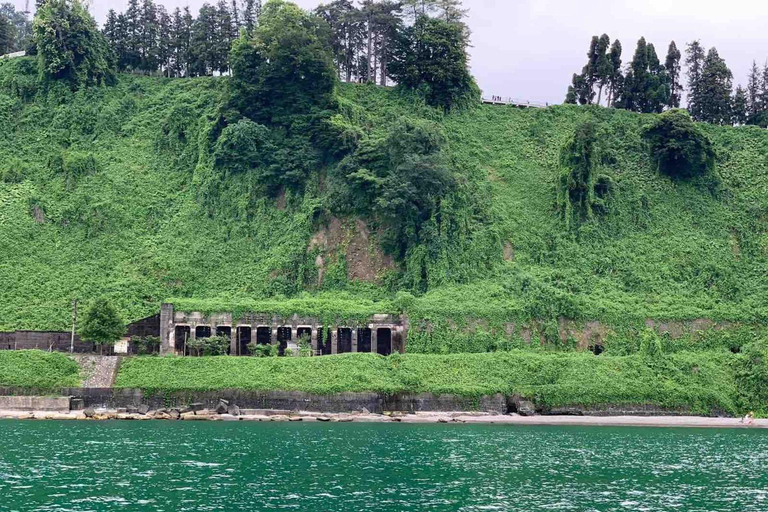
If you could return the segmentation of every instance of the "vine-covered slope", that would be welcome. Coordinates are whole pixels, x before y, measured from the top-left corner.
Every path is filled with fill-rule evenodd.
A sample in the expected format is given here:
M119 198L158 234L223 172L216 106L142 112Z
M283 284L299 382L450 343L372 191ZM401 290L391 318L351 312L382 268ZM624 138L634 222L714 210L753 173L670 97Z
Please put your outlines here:
M324 178L336 162L316 170L301 193L287 190L276 198L257 195L247 188L224 187L213 208L207 198L211 190L210 155L216 116L226 92L226 78L168 79L122 75L117 85L73 93L60 89L37 91L35 62L21 59L0 64L0 279L0 329L67 329L73 297L85 303L101 294L110 298L128 321L156 313L162 300L175 296L211 309L216 305L312 294L329 310L362 299L406 310L416 328L422 320L438 327L478 318L491 327L513 322L567 318L620 324L641 323L647 318L670 320L710 319L756 323L766 318L768 243L768 133L755 127L728 128L703 126L717 153L716 177L676 182L656 172L640 131L654 117L594 107L558 106L540 110L485 106L445 115L396 90L357 85L341 85L335 124L364 137L377 137L403 118L437 122L448 140L443 151L464 188L442 208L451 210L452 223L431 234L432 243L423 245L427 290L408 287L407 267L397 262L382 271L374 283L347 280L351 265L344 239L321 255L312 240L335 216L333 182ZM602 142L601 172L610 175L616 186L606 214L578 228L567 227L554 210L560 150L581 121L596 121ZM368 250L379 251L374 220ZM413 347L429 351L426 338L412 337ZM318 275L318 255L323 256L322 283Z

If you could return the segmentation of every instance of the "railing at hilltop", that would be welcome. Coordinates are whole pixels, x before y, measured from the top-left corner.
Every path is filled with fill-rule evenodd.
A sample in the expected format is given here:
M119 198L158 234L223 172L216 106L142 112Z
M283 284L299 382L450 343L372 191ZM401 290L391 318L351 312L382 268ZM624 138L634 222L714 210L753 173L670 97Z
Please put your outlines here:
M5 59L10 59L27 56L25 51L18 51L20 52L16 52L7 54L0 56L0 60Z
M550 104L509 97L492 96L490 97L483 97L482 102L486 104L501 105L509 105L524 108L546 108Z

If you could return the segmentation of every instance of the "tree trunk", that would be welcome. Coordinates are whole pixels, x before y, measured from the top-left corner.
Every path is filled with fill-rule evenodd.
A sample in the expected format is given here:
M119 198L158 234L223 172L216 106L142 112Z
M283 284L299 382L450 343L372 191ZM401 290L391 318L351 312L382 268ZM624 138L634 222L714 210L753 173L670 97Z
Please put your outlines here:
M378 34L374 41L374 55L373 68L372 66L373 72L373 79L372 81L374 84L377 83L378 61L379 50L376 48L379 48L378 41Z
M367 41L367 68L366 81L370 81L372 74L372 66L371 68L372 60L372 32L370 20L370 16L367 25L368 30Z
M601 101L602 90L603 88L603 84L602 81L599 87L597 102L597 105L600 105Z

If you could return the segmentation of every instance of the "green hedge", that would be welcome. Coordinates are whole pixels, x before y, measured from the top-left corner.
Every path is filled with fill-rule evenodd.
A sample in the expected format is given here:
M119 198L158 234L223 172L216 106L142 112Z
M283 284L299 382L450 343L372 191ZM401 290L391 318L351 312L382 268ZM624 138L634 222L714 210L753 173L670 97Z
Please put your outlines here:
M63 387L75 387L81 385L81 379L79 366L74 360L63 354L57 353L50 353L37 350L22 350L20 351L0 351L0 386L37 388L51 390Z

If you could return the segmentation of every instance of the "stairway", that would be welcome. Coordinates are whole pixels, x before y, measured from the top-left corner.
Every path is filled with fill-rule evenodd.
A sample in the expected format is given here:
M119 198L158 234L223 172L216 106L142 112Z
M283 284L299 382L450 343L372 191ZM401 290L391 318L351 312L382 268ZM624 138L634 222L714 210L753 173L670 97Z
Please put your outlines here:
M83 382L82 387L89 388L111 388L115 379L120 357L116 356L80 355L77 354L72 357L77 361L81 368L81 372L83 376Z

